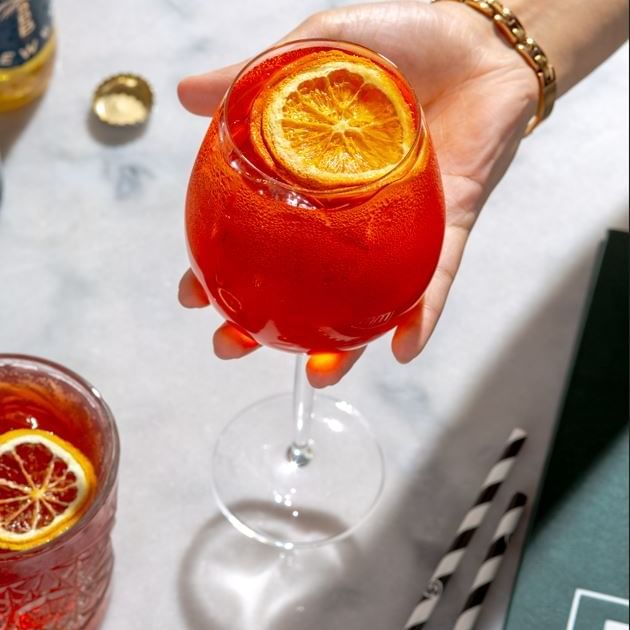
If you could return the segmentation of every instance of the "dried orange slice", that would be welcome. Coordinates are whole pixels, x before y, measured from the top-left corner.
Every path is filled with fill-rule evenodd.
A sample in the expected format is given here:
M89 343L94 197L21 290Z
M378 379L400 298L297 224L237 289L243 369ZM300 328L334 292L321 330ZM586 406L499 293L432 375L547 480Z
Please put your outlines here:
M317 188L351 186L369 183L386 175L403 159L410 149L415 137L415 123L411 108L393 77L383 68L371 60L339 51L312 53L286 68L282 79L265 90L252 108L252 119L260 112L260 128L253 119L252 141L266 163L270 158L301 182ZM263 147L258 136L258 128L264 142Z
M25 550L52 540L77 522L89 505L96 487L96 477L91 462L74 446L50 432L40 430L20 429L0 435L0 549Z

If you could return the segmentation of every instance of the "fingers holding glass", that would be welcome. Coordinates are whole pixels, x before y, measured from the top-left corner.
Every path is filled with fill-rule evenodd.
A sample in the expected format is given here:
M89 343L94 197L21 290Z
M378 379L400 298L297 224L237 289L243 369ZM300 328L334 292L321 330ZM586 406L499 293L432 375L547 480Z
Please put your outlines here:
M318 389L335 384L347 373L362 354L365 348L361 348L347 352L340 352L320 353L311 355L307 364L307 375L311 384ZM261 346L249 335L229 322L224 322L215 332L213 336L213 345L216 356L221 359L228 360L244 357ZM190 268L181 278L179 286L179 300L182 305L188 308L202 308L211 304L204 289Z
M250 336L240 329L229 322L224 322L215 332L213 338L213 345L216 356L221 359L227 360L240 358L249 354L260 347L258 343Z
M184 274L180 280L178 292L178 298L181 305L187 308L201 308L209 305L210 301L204 289L195 276L192 270L188 269Z
M190 76L181 80L177 89L180 102L191 113L203 116L212 116L220 103L229 86L244 64L239 63L203 74Z
M179 82L177 89L179 100L188 111L194 114L204 116L213 116L229 87L240 71L251 60L246 60L238 63L205 73L186 77ZM276 43L280 44L287 41L317 37L333 38L339 27L338 22L335 18L335 11L313 15Z
M446 227L443 246L438 264L431 281L421 301L410 311L406 314L394 333L392 344L392 351L398 361L402 363L408 363L418 356L425 346L434 330L440 317L460 263L469 233L469 228L451 225Z
M308 379L311 385L316 388L321 388L333 385L340 381L343 376L349 371L365 350L365 346L354 350L339 352L317 353L312 354L309 358L306 367Z
M315 353L310 355L306 367L306 371L309 382L314 388L322 388L336 384L352 367L364 352L365 347L349 351L339 352ZM215 332L213 338L214 351L217 357L225 360L229 360L244 357L261 346L250 336L229 322L225 322Z

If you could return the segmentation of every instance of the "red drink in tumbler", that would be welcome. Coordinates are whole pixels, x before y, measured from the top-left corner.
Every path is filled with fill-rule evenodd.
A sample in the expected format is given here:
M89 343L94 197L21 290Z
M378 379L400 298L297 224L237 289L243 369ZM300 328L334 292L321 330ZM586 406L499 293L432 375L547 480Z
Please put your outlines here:
M114 520L119 444L113 416L97 390L71 371L51 362L31 357L0 355L0 630L73 630L98 628L105 610L113 563L110 535Z

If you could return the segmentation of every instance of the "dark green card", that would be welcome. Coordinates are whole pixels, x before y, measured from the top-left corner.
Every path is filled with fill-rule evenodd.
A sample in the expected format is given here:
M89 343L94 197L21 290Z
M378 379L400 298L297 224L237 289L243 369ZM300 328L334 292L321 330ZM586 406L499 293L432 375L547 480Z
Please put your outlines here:
M604 247L584 321L537 507L528 536L514 592L505 630L628 630L629 550L629 472L628 394L629 390L628 297L629 234L611 231Z

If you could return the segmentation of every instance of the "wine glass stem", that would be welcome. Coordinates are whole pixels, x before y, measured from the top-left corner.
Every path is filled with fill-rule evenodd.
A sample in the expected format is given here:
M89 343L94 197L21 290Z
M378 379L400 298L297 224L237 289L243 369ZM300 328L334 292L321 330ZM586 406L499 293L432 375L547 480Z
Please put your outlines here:
M293 441L288 449L287 456L290 461L301 467L309 463L313 457L312 445L310 440L314 394L314 390L307 380L305 369L307 357L305 354L298 354L296 359L294 383L293 404L293 415L295 424Z

